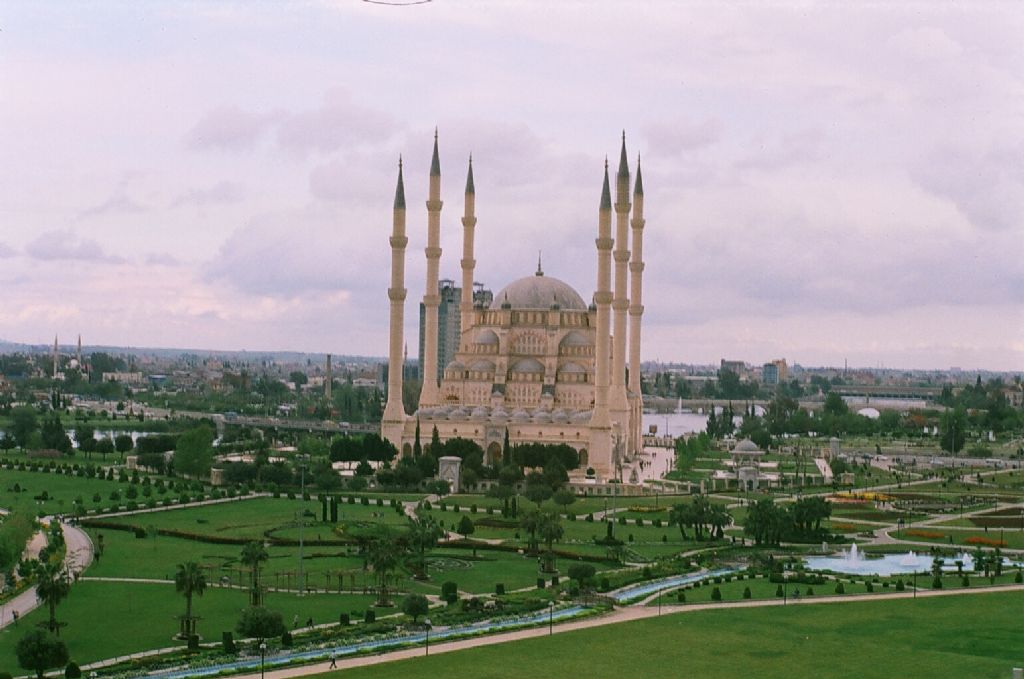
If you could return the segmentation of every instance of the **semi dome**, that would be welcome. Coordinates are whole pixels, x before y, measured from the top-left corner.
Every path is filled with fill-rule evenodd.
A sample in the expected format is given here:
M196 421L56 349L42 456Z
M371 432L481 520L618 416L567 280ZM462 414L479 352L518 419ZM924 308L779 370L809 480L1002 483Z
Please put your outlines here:
M756 444L752 440L748 438L743 440L736 444L733 452L760 452L760 450Z
M570 286L561 280L538 273L532 276L522 278L511 283L494 295L490 309L500 309L505 303L514 309L523 309L546 310L557 304L561 309L586 311L587 307L582 297Z

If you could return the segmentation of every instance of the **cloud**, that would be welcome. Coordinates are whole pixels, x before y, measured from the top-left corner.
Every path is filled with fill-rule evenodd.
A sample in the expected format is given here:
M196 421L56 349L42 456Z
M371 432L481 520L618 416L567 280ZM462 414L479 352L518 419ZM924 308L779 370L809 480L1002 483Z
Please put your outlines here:
M953 202L972 224L986 231L1018 230L1024 232L1024 173L1020 161L1024 154L1024 140L1014 143L1004 143L988 150L943 146L932 151L911 167L910 173L920 186L933 193Z
M277 117L272 114L258 114L245 111L236 106L226 106L212 110L204 115L185 136L185 143L190 148L200 150L209 149L227 151L239 151L252 148L260 136Z
M181 264L180 260L170 254L164 253L150 253L144 260L145 264L155 266L177 266Z
M121 188L115 194L101 203L83 211L79 215L79 219L84 219L106 215L135 214L147 211L148 208L129 197Z
M241 201L244 196L244 192L241 185L226 180L217 183L211 187L190 189L177 196L169 205L173 208L188 205L193 205L197 207L205 207L215 205L235 203Z
M722 134L722 124L716 119L709 118L698 122L681 120L670 122L655 122L647 124L643 129L643 133L652 152L668 155L678 154L710 146L720 141Z
M322 105L318 108L285 116L278 127L277 141L282 148L302 154L312 151L325 152L335 151L343 147L379 142L386 139L400 128L392 117L383 112L356 103L346 90L334 89L326 94Z
M821 149L824 137L820 131L815 129L806 129L784 134L772 140L756 142L758 148L737 163L737 167L744 169L763 170L776 170L787 167L809 163L821 159L823 154Z
M931 26L904 30L891 37L888 42L889 46L897 52L916 60L950 59L958 57L962 54L963 48L959 43L951 38L941 29Z
M5 243L0 242L0 259L14 257L18 252L12 248Z
M51 230L42 234L26 246L25 253L36 260L47 261L59 261L63 260L116 263L125 261L120 257L106 254L98 242L92 239L82 238L70 231Z

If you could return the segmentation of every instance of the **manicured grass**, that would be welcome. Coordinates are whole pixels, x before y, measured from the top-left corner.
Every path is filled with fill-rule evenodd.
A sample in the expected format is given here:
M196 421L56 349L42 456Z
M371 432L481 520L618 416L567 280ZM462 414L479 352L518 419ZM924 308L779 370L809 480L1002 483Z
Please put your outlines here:
M68 645L73 660L80 663L143 650L181 645L172 638L177 630L177 617L184 612L185 601L171 584L129 584L85 581L75 584L69 598L58 607L57 618L69 625L62 629L61 636ZM363 595L312 595L301 598L291 595L271 593L267 597L267 607L281 612L289 628L296 614L302 624L311 616L315 623L336 622L340 613L365 610L374 597ZM233 631L242 609L248 604L245 591L212 588L193 600L196 614L202 617L198 625L199 633L206 639L220 640L222 631ZM0 668L14 671L18 666L13 652L17 640L46 617L45 608L39 608L22 618L17 627L9 626L0 632ZM386 614L397 609L385 609L378 614Z
M859 602L823 605L696 611L497 645L320 675L356 679L408 679L443 676L447 679L508 679L585 674L592 679L664 676L734 677L852 677L858 679L901 677L957 676L1001 679L1009 675L1009 668L1024 664L1024 651L1019 638L1019 616L1024 607L1024 592L970 596Z
M297 518L302 510L308 510L313 516L306 515L304 533L306 539L313 539L318 533L325 539L331 536L333 525L321 523L321 503L314 498L308 501L263 497L219 504L118 517L110 520L144 528L151 526L188 532L193 534L263 540L267 532L276 537L297 538ZM358 502L354 504L339 504L339 525L354 522L371 522L404 525L408 520L391 506L364 506Z
M125 492L130 484L111 480L81 477L45 472L20 471L3 468L0 472L0 507L15 510L25 510L34 513L54 514L59 513L72 514L74 500L81 496L87 508L93 508L97 505L91 500L94 494L99 493L102 499L102 506L108 506L111 502L108 495L115 490L120 491L123 504ZM35 498L45 491L50 498L40 503ZM14 492L14 485L19 485L21 492ZM137 486L140 496L137 501L141 502L141 486Z

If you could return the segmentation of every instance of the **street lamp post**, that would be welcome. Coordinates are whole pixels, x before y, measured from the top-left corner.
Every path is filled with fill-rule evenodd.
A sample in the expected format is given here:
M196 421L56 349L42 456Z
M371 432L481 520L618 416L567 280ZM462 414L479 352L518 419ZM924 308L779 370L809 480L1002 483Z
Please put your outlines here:
M900 533L905 523L904 518L900 517L897 522L897 538L900 539Z
M305 581L303 557L303 529L305 514L305 505L302 503L299 518L299 573L298 582L300 590L298 596L305 596ZM301 501L305 502L304 479L304 474L308 460L308 455L300 455L298 458L300 470L300 481Z
M429 632L431 628L431 623L429 618L425 618L424 622L426 630L425 645L425 655L429 657Z
M554 600L549 601L549 636L553 635L553 618Z
M265 642L261 642L259 646L261 657L261 679L265 678L264 677L265 667L265 655L267 647Z

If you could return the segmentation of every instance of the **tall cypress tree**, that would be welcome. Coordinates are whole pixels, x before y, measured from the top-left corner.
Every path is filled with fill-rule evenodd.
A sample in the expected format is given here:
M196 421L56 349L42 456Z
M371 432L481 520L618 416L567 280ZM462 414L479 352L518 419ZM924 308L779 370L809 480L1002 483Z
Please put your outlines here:
M419 458L422 453L422 448L420 438L420 421L418 417L416 421L415 433L415 437L413 449L413 454L415 458Z

